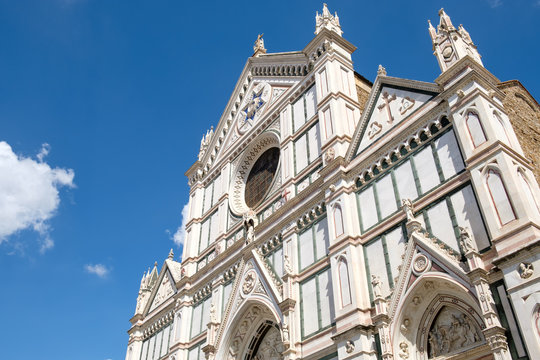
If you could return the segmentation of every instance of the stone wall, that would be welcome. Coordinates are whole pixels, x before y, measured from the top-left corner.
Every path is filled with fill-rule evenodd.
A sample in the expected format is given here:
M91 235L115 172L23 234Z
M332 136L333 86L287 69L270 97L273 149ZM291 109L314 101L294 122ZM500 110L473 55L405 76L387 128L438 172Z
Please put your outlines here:
M358 97L358 101L360 105L360 110L363 112L365 108L371 91L372 83L361 75L355 72L355 83Z
M511 80L498 84L498 88L506 94L503 104L522 147L526 157L531 160L536 179L540 184L540 106L538 103L526 89L518 80Z

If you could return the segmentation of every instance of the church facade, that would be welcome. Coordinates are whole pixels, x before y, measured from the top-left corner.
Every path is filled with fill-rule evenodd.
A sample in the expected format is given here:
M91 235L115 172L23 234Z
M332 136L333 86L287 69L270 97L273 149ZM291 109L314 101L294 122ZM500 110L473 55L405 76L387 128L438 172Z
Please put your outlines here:
M324 4L323 13L317 14L315 36L302 51L267 54L262 37L258 38L219 123L202 138L199 157L186 173L190 184L189 217L181 262L176 261L172 251L159 270L157 266L143 276L129 335L126 360L170 360L387 359L540 359L540 191L538 185L538 151L534 144L540 122L540 106L518 81L502 82L485 69L472 38L462 26L455 27L444 10L439 11L440 23L436 28L428 24L434 52L442 74L431 83L388 76L382 65L373 84L354 71L351 56L356 47L343 38L338 16L332 15Z

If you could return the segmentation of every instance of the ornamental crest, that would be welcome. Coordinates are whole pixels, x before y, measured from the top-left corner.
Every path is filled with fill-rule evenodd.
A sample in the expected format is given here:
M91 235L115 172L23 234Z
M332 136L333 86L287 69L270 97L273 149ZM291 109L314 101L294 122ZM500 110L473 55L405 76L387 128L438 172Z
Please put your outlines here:
M250 129L256 121L264 105L270 100L271 94L271 86L267 83L260 83L254 87L249 95L247 95L240 113L237 123L238 132L239 131L241 135Z

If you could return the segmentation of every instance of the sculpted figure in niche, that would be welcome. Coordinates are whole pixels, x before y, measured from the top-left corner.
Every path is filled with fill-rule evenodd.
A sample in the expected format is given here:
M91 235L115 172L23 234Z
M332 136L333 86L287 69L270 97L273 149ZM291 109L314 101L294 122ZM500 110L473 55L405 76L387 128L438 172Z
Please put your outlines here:
M532 264L523 262L519 264L519 269L520 277L524 279L529 278L533 273L533 268Z
M470 232L468 228L463 227L459 227L460 231L460 244L463 252L466 254L473 251L476 251L476 248Z
M254 231L255 223L255 214L254 212L251 208L249 211L244 214L243 219L244 217L244 226L246 233L246 245L249 244L255 240L255 235Z
M332 147L328 149L325 154L325 159L326 163L330 162L331 161L335 158L335 149Z
M379 276L373 274L371 282L372 284L373 293L376 299L382 297L382 294L381 281Z
M347 353L351 353L354 352L355 348L355 346L353 342L349 340L346 343L346 351Z
M401 342L399 345L400 348L399 353L399 357L402 359L408 359L409 357L409 353L408 344L404 342Z
M284 258L284 266L286 274L291 275L293 272L290 260L288 256L289 255L285 255Z
M289 331L287 323L284 321L282 326L283 334L283 339L285 342L289 342Z
M210 320L212 323L216 323L217 321L216 307L214 302L211 303L210 312Z
M400 327L403 334L407 333L410 327L410 319L406 318L403 321L402 325Z

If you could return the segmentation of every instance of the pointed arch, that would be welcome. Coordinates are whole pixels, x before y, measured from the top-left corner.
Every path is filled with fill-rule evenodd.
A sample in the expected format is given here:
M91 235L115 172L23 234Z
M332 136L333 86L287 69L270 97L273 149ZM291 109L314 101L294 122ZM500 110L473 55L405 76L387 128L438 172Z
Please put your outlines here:
M487 141L484 129L481 123L480 118L477 112L472 110L468 110L466 114L465 121L468 132L472 143L474 148L476 148Z
M336 238L340 236L344 233L344 227L343 216L341 206L338 202L334 205L333 216L334 224L335 236Z
M532 209L540 212L540 208L538 202L531 185L531 182L527 174L526 170L521 167L519 167L517 171L518 175L520 179L521 185L526 196L530 204Z
M396 309L388 314L396 314L394 321L392 333L394 354L398 354L402 345L411 351L410 358L425 360L433 358L430 353L429 333L438 326L445 326L440 335L451 326L455 316L458 322L454 326L455 331L452 335L450 351L441 355L452 355L475 348L480 357L491 353L489 347L485 346L485 340L482 331L484 327L484 322L479 302L472 286L463 274L453 273L445 273L435 270L429 270L424 273L405 289ZM471 333L467 333L467 327L474 329L471 338ZM443 310L442 318L437 321ZM445 307L451 311L444 311Z
M516 219L515 211L512 205L505 185L499 170L493 167L489 167L485 173L485 180L493 207L495 210L500 225L502 226Z
M180 312L176 314L175 318L175 322L174 329L175 327L174 333L174 337L175 341L179 340L181 335L182 323L181 321L182 319L181 313Z
M505 137L503 140L509 145L511 145L510 137L506 126L504 121L500 114L495 110L494 109L493 114L494 118L496 119L502 128L503 129L503 133Z
M275 308L269 299L253 295L244 301L236 311L233 316L221 326L225 326L221 337L220 335L214 345L218 351L215 358L218 359L252 359L245 356L253 356L257 352L256 343L264 337L263 330L265 323L280 329L281 319L281 315Z
M352 303L352 298L351 294L349 273L347 260L345 256L340 256L338 260L338 274L339 278L340 294L341 306L342 308Z

